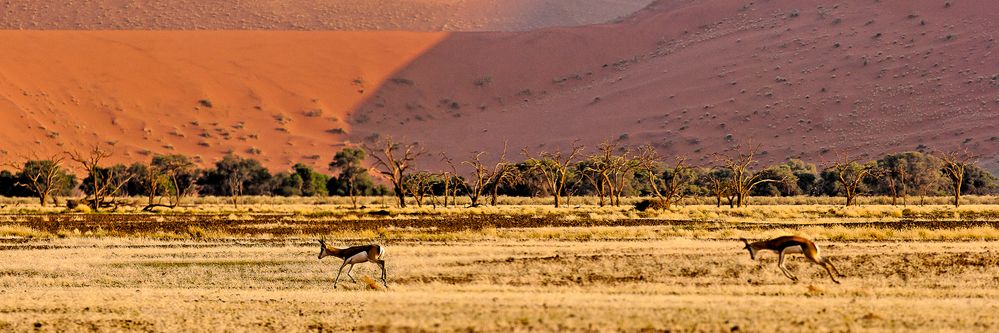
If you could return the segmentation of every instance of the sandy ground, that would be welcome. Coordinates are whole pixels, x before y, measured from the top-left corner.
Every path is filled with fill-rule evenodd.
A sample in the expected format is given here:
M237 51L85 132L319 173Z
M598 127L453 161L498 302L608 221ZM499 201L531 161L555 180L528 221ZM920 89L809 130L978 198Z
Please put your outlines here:
M116 160L133 162L153 153L181 153L200 156L205 165L229 152L258 158L278 170L300 161L323 168L340 145L368 143L386 137L423 143L429 153L418 163L421 168L441 168L439 152L445 151L460 160L476 149L490 152L493 159L506 143L513 155L524 146L534 151L565 147L575 140L592 147L606 139L633 145L652 143L667 155L686 154L697 164L709 164L711 153L725 153L736 144L761 144L763 164L799 157L826 165L845 151L860 159L896 151L969 149L981 156L980 163L990 169L998 168L999 64L994 60L995 37L983 32L996 30L995 1L964 1L945 7L941 1L832 3L813 1L661 1L615 24L509 32L460 33L238 32L129 32L7 31L0 33L0 112L8 121L0 126L0 159L17 162L30 154L48 155L108 141L120 146Z
M630 242L612 241L573 242L543 241L452 243L403 243L386 245L390 288L372 288L364 281L377 274L375 266L366 264L355 267L356 284L343 276L338 290L331 287L337 262L316 260L318 245L300 241L228 244L147 241L131 239L69 239L28 242L23 249L4 249L0 269L0 328L22 332L36 328L63 330L269 330L282 331L331 330L480 330L485 331L663 329L691 331L944 331L992 331L999 325L995 252L999 250L995 242L935 242L821 243L822 250L846 276L841 285L831 283L821 270L798 257L787 264L802 280L795 284L778 273L773 254L752 262L736 242L696 241L681 239ZM55 248L31 249L32 245L47 245Z

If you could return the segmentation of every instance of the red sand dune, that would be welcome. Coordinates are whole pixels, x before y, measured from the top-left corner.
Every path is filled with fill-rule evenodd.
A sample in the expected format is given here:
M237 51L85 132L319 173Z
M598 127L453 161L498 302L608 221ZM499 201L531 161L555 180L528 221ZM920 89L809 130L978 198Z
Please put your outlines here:
M653 0L304 0L282 1L182 0L79 0L75 1L55 0L2 0L0 4L0 29L114 30L121 29L166 30L265 30L270 29L293 30L389 30L416 31L511 31L528 30L552 26L567 26L607 22L631 14L648 4Z
M0 116L7 120L0 125L3 159L16 160L35 155L43 157L63 151L83 150L94 143L114 143L117 160L130 161L148 160L143 154L175 152L206 157L208 162L228 152L257 157L270 166L287 166L298 161L311 162L330 159L335 145L347 138L333 129L350 132L351 128L345 121L347 112L361 102L366 92L444 37L444 33L286 32L170 32L120 31L116 32L0 31L0 43L6 47L0 55Z
M376 135L421 142L431 151L447 151L459 158L474 150L498 152L506 141L513 150L566 147L573 139L590 146L608 138L634 145L653 142L665 153L689 155L706 164L710 153L724 152L737 143L763 144L765 163L795 156L824 163L844 151L860 157L921 147L945 150L965 147L982 155L981 163L995 170L999 164L999 85L994 36L999 3L985 0L956 2L946 9L941 1L830 3L819 1L661 1L619 23L521 32L460 33L238 32L5 32L0 34L0 111L8 121L1 125L6 160L32 152L53 152L111 140L133 160L142 150L202 155L209 162L228 151L257 153L270 167L285 167L296 161L311 161L321 167L344 141L363 142ZM425 157L422 166L439 167L437 157ZM323 132L342 127L347 136ZM202 98L212 101L211 109L200 105ZM322 110L320 117L305 116L312 110Z

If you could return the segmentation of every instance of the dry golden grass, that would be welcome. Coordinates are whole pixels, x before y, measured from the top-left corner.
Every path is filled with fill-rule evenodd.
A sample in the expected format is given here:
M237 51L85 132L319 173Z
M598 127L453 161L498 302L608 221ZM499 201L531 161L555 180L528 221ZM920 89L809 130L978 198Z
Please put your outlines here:
M494 331L619 330L740 331L991 331L999 326L999 268L995 254L999 249L996 242L820 242L821 249L847 276L841 285L832 284L820 269L796 257L788 265L802 280L795 284L778 273L773 254L752 263L737 241L707 241L684 239L636 241L549 241L403 242L386 244L390 288L374 290L365 281L380 273L375 265L361 264L354 269L358 284L342 278L339 290L331 287L338 263L326 260L317 262L318 244L297 240L221 242L96 238L69 238L5 244L0 269L0 331L52 330L273 331L358 330L362 331L459 330Z
M999 325L999 230L994 205L900 207L876 205L846 208L826 205L763 205L732 209L709 206L682 206L667 212L641 213L625 208L586 206L557 209L539 205L462 208L388 208L389 215L369 214L381 208L354 211L335 206L268 202L250 209L201 215L215 208L196 207L168 214L0 214L0 331L322 331L735 331L994 331ZM750 261L738 238L762 239L789 234L811 237L846 276L841 285L833 284L820 268L796 257L787 264L802 280L796 284L778 271L775 255L765 253L758 262ZM332 289L338 259L316 260L319 236L337 247L375 242L385 245L390 288L381 288L376 265L362 263L353 268L357 283L342 275L339 289Z
M357 218L367 212L384 210L394 215L505 214L520 215L542 215L553 214L600 218L645 217L660 217L713 220L779 219L799 218L803 219L824 218L954 218L954 212L971 216L986 215L999 219L999 196L963 196L961 208L954 209L951 203L952 198L943 196L909 199L906 205L891 206L889 197L857 197L858 206L843 207L843 197L750 197L746 207L732 209L725 205L716 208L713 198L698 197L686 198L671 211L639 213L633 209L635 203L648 198L634 197L623 198L621 207L599 206L597 197L570 197L562 208L552 208L551 198L499 197L498 206L469 207L468 197L458 197L458 206L445 207L425 201L421 208L411 197L408 201L409 208L399 209L393 197L359 197L360 210L352 210L348 197L281 197L249 196L239 198L240 204L235 208L228 197L207 197L185 198L183 206L173 209L157 208L157 212L168 214L224 214L273 213L311 215L332 215ZM63 206L38 206L37 199L0 197L0 214L79 213L81 211L69 211ZM147 202L146 198L133 197L120 199L123 203L114 213L139 213Z

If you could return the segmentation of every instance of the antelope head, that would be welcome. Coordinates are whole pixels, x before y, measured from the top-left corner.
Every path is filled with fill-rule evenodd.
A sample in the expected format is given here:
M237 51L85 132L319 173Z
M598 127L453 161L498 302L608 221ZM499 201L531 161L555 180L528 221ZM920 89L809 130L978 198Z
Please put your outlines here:
M327 253L327 249L324 238L317 241L320 243L320 252L318 256L318 259L322 260L325 256L330 255Z
M745 244L744 249L749 251L752 260L755 260L755 248L749 243L747 239L743 238L739 238Z

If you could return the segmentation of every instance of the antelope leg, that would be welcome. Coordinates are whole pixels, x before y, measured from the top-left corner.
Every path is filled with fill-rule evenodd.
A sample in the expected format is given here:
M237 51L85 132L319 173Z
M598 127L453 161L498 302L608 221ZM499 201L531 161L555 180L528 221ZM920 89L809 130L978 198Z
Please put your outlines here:
M345 259L343 263L340 267L338 271L338 273L334 283L334 288L337 288L337 284L341 273L342 273L342 269L346 266L347 262Z

